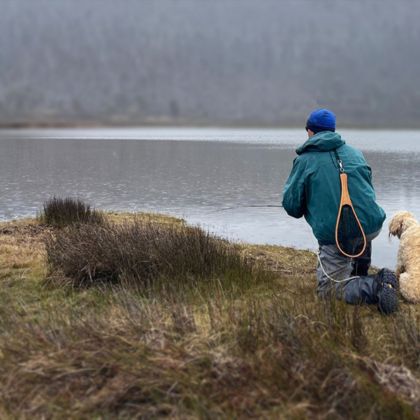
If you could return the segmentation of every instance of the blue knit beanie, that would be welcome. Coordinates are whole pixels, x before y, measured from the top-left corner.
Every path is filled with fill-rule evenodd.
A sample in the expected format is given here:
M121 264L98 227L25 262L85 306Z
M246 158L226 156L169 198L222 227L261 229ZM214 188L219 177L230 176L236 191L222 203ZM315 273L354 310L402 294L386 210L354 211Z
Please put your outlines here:
M330 131L334 132L336 127L336 116L332 112L327 109L319 109L312 112L309 116L306 125L306 129L309 129L315 133L323 131Z

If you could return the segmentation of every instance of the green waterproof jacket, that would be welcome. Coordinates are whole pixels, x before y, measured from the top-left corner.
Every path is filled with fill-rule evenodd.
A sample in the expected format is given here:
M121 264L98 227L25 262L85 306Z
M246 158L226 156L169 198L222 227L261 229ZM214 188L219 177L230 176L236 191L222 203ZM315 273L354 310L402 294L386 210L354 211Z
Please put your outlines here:
M335 149L348 175L348 186L351 199L357 215L362 225L366 235L373 233L380 230L386 217L384 210L376 202L375 192L372 183L371 170L361 152L347 145L338 133L326 131L318 133L309 139L295 151L298 155L293 162L293 169L286 183L283 193L283 206L289 215L296 218L305 217L320 245L335 244L335 228L341 193L338 162L334 152Z

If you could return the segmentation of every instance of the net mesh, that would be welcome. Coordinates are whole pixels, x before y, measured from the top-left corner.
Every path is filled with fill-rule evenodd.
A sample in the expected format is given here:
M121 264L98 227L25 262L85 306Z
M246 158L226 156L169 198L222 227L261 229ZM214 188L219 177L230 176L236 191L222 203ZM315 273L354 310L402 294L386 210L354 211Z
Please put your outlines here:
M359 255L363 250L365 242L363 232L358 223L355 213L350 205L345 205L341 207L337 228L337 243L342 251L351 256Z

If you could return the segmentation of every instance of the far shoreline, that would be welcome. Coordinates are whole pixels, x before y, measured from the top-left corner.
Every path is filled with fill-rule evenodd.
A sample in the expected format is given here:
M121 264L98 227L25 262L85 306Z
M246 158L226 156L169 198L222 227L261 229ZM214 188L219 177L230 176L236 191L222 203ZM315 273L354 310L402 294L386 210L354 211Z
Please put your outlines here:
M124 121L120 122L108 121L57 121L51 122L45 121L0 123L0 130L52 129L125 129L159 128L212 129L261 129L288 130L303 129L302 125L294 123L283 123L268 124L257 122L229 122L225 123L220 121L208 122L196 121L192 122L188 121L161 120L160 119L147 121ZM360 124L344 123L340 125L340 130L397 131L415 131L420 130L420 124L394 124L375 122L367 124Z

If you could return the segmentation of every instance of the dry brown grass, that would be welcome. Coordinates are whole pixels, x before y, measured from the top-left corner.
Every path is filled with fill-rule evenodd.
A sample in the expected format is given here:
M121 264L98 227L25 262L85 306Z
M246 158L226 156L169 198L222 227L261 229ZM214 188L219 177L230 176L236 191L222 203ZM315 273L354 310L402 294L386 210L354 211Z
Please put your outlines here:
M44 274L45 264L45 250L43 244L43 235L49 228L41 227L35 220L21 220L16 222L0 224L0 279L6 279L12 276L24 276L29 272L31 277L36 277L38 278Z
M242 287L239 279L231 278L236 288L215 279L209 287L181 287L168 293L165 288L156 288L149 294L137 288L116 286L104 288L100 286L79 291L58 287L43 287L47 267L43 239L52 232L31 220L0 225L0 265L2 272L0 295L0 418L138 418L142 417L207 418L255 417L282 418L415 418L420 409L419 380L419 312L416 306L403 305L399 314L382 318L375 308L346 306L340 302L319 302L315 295L314 254L279 247L237 246L243 258L250 263L257 261L274 274ZM167 226L185 226L181 221L167 219L158 221ZM124 214L123 225L132 217ZM118 222L118 215L113 215L113 222Z
M135 286L144 290L149 289L159 281L165 289L175 288L178 293L179 288L195 286L215 280L230 284L240 282L241 286L259 276L268 275L264 270L255 271L256 264L245 261L236 247L197 227L172 224L165 224L135 218L130 222L115 223L107 222L99 226L94 224L74 224L67 227L50 233L45 240L50 279L53 283L75 287L114 284Z

